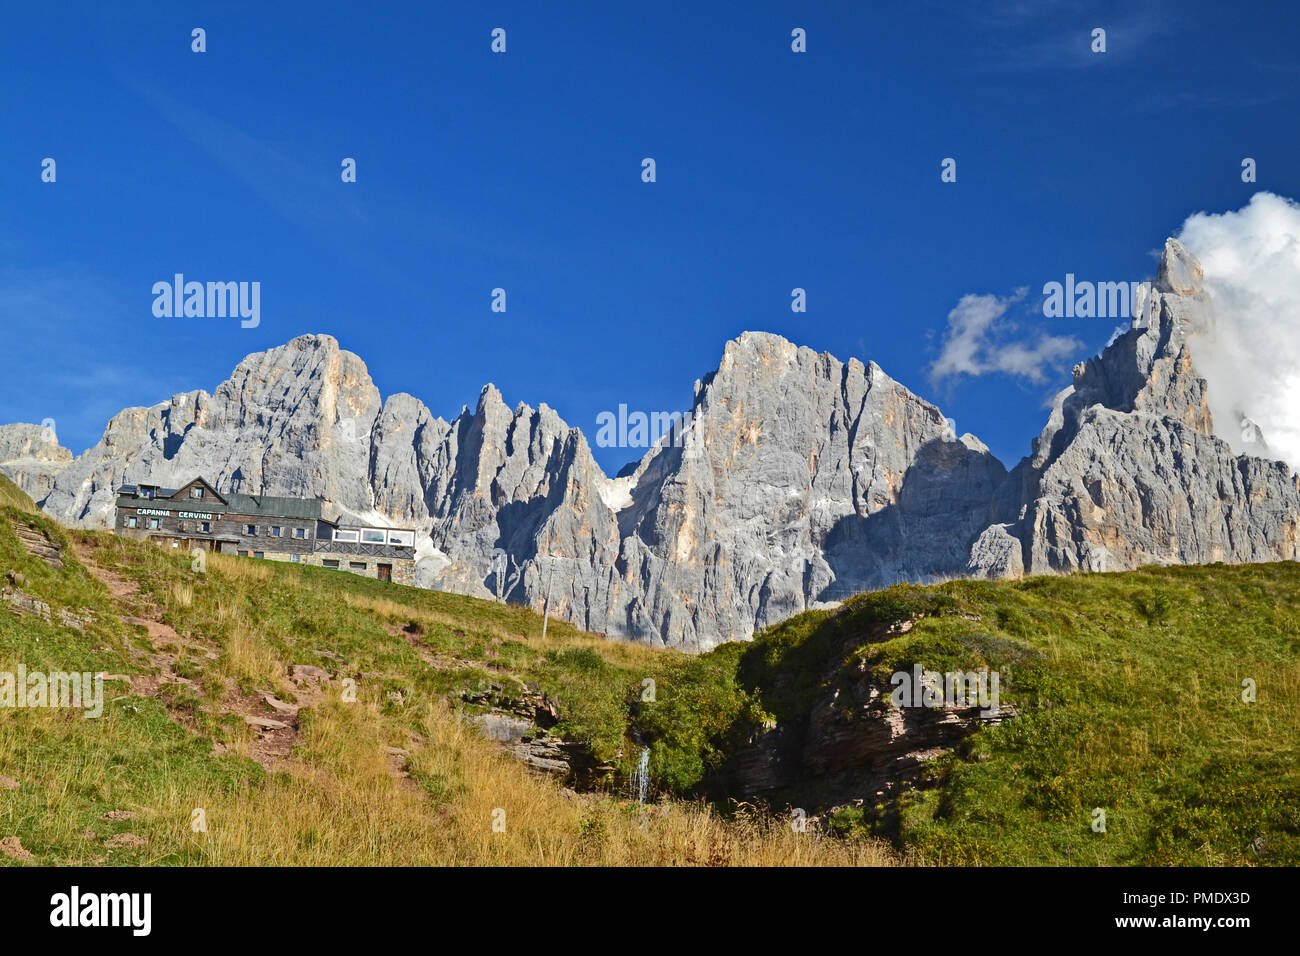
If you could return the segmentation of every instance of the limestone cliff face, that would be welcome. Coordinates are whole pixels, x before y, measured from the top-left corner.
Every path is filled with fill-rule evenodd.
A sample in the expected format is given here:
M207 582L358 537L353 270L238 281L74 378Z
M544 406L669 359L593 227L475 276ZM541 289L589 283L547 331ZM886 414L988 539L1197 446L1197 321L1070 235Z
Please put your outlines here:
M43 499L52 491L56 477L74 460L72 453L58 444L54 431L48 427L26 424L0 426L0 469L10 476L21 489L37 502Z
M1075 368L1074 384L1059 395L1031 453L1009 474L974 436L955 437L940 410L899 385L874 363L843 362L766 333L747 332L726 345L720 366L698 386L684 442L661 441L628 474L611 480L596 465L584 435L547 406L510 408L492 385L449 423L407 393L382 400L362 361L328 336L307 336L245 359L213 395L191 391L149 408L128 408L110 421L99 444L75 458L36 425L0 425L0 467L55 517L74 525L109 527L117 485L143 480L175 485L199 474L233 491L325 498L329 508L369 521L416 527L420 533L418 580L422 585L543 607L590 631L657 644L700 650L866 588L959 575L993 577L1071 569L1114 570L1154 562L1258 561L1297 558L1300 485L1285 464L1234 452L1214 434L1205 383L1193 365L1187 337L1214 323L1196 260L1171 239L1154 282L1141 287L1134 324L1099 356Z
M706 646L718 639L735 639L808 608L869 588L942 574L963 563L976 534L992 520L995 491L1005 478L1005 469L975 438L954 438L941 412L892 380L878 366L851 360L846 364L773 335L750 332L727 345L720 368L699 390L686 446L653 448L633 474L632 504L619 514L623 619L612 623L629 635L651 634L666 643Z
M42 508L67 523L109 527L116 486L142 480L178 485L198 473L233 491L325 498L340 513L419 528L422 536L418 580L425 586L530 604L602 634L695 649L749 636L755 628L862 589L947 573L964 562L973 539L998 514L994 502L1006 471L975 438L952 436L940 411L896 383L874 364L844 363L768 334L747 333L727 345L720 368L699 387L686 447L663 441L628 476L611 480L595 464L585 437L546 405L508 407L492 385L450 423L433 415L418 399L399 393L383 403L362 362L328 336L306 336L244 360L214 394L187 392L155 407L126 409L110 422L99 444L76 459L55 445L42 453L59 467L39 473L27 459L31 426L3 426L4 469L37 489Z
M92 527L111 527L116 488L125 483L153 480L160 484L179 484L200 473L221 488L237 492L295 496L318 496L369 509L371 495L368 472L370 431L380 408L380 397L360 359L339 349L329 337L303 336L282 347L247 357L212 396L203 391L186 392L150 408L128 408L110 420L99 443L63 468L40 503L44 510L66 523ZM22 469L5 461L6 473L22 474Z
M1122 570L1152 563L1242 562L1296 559L1300 518L1300 483L1285 463L1234 453L1228 444L1215 436L1205 381L1195 372L1188 337L1214 326L1213 306L1201 283L1201 266L1179 242L1168 240L1155 282L1141 287L1133 325L1099 356L1075 368L1074 384L1057 396L1048 424L1035 442L1033 452L1012 473L1022 504L1021 517L986 534L985 546L1012 538L1021 546L973 558L971 571L999 576L1077 569Z

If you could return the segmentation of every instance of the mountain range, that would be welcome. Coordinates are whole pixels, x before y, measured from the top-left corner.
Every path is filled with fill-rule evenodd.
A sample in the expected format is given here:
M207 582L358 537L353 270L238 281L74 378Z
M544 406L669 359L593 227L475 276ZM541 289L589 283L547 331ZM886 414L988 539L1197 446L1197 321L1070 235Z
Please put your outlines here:
M974 435L956 436L939 408L900 385L873 362L841 361L767 333L747 332L726 344L718 369L698 383L683 442L667 436L618 476L608 477L595 462L586 437L546 405L509 407L492 384L449 423L408 393L382 398L363 361L328 335L307 335L244 359L214 393L188 391L150 408L127 408L110 420L98 444L76 457L47 428L26 424L0 425L0 468L56 519L73 526L110 528L117 486L143 481L176 486L200 474L224 491L321 498L339 515L419 530L417 580L422 586L543 607L589 632L700 651L866 589L952 577L1009 578L1048 572L1126 570L1144 565L1289 560L1297 558L1300 482L1255 433L1241 455L1215 434L1205 382L1193 364L1187 337L1216 321L1199 263L1176 239L1166 241L1155 280L1139 286L1131 326L1095 357L1073 367L1073 384L1059 393L1029 455L1008 471Z

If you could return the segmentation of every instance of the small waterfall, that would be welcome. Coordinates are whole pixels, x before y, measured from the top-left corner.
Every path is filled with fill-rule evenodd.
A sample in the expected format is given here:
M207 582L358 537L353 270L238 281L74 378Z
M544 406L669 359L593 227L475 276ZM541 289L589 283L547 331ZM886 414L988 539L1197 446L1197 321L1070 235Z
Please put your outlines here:
M641 751L637 766L631 778L631 789L636 796L639 806L644 805L648 794L650 749L644 746Z

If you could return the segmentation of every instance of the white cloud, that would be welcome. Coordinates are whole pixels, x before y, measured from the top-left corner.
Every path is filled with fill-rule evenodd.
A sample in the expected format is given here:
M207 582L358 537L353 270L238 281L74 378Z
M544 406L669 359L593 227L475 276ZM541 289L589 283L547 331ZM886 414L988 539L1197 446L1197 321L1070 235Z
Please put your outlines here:
M1072 337L1041 334L1031 342L1011 339L1017 330L1014 324L1003 319L1010 306L1024 300L1028 289L1018 289L1012 296L967 294L949 314L941 353L929 370L930 380L936 383L948 377L965 374L975 376L996 372L1024 378L1035 383L1043 382L1069 358L1082 348L1082 343Z
M1215 313L1215 326L1188 337L1195 366L1209 383L1209 402L1218 435L1242 451L1240 416L1246 415L1258 425L1272 452L1300 470L1300 204L1274 194L1260 191L1243 209L1218 215L1198 213L1187 218L1178 237L1201 262Z

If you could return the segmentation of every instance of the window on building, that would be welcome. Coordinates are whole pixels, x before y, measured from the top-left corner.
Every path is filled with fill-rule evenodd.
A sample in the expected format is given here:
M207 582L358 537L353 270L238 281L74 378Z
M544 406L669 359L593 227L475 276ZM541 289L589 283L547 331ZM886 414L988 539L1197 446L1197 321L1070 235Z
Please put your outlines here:
M156 518L150 518L149 521L149 528L155 530L160 528L160 519Z
M354 530L335 530L333 536L334 541L351 542L356 542L358 539L358 532Z
M414 532L406 531L390 531L388 537L388 542L393 545L402 546L413 546L414 542Z
M200 522L200 528L203 533L210 533L211 528L209 522Z
M290 559L292 563L300 563L300 555L293 553Z
M127 518L127 528L137 528L137 518L133 516Z
M299 527L294 529L294 537L298 539L305 539L306 535L306 532L304 528Z
M173 539L172 542L172 546L174 549L179 547L179 539Z
M263 559L265 556L264 552L260 551L256 551L253 553L253 557L259 559Z
M340 565L339 560L335 559L324 559L322 562L322 566L328 569L339 569Z
M349 567L351 571L358 572L356 571L364 572L367 568L366 562L350 562Z
M204 490L201 486L196 486L191 489L191 497L198 500L204 496Z
M271 537L281 537L281 526L272 526L270 530Z
M245 531L246 535L251 536L256 536L257 532L257 526L253 524L249 524L245 526Z
M362 542L382 544L386 543L387 535L385 531L376 529L363 529L361 533Z

